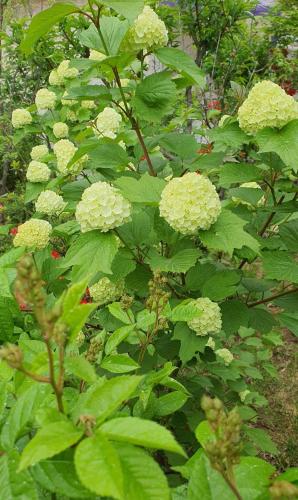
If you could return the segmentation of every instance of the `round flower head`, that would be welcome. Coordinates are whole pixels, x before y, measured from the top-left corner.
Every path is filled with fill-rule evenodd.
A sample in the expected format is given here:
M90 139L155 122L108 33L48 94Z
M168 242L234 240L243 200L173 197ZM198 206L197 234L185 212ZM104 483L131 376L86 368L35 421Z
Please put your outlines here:
M53 149L56 156L57 162L57 167L60 172L64 174L68 172L67 167L68 164L71 160L75 154L77 150L77 148L72 142L67 139L61 139L61 140L54 144Z
M85 109L92 109L96 108L96 103L94 101L90 100L84 100L82 101L81 102L81 107Z
M12 113L12 126L17 129L32 123L32 117L29 111L25 109L21 108L17 108L19 109L15 109Z
M128 33L126 40L129 46L134 50L139 51L143 49L150 49L160 47L167 45L168 39L168 33L165 24L149 6L145 6L141 14L137 18Z
M298 118L298 104L292 96L287 95L285 91L278 85L270 81L265 80L256 84L250 92L247 98L239 109L238 114L239 125L247 134L254 134L266 127L270 127L281 128L289 122Z
M50 73L49 77L49 81L50 85L57 86L62 85L63 83L63 77L60 77L58 74L57 69L53 69Z
M232 361L233 361L234 357L232 353L227 349L226 348L222 348L215 351L216 355L222 359L223 359L224 362L227 367Z
M94 301L101 305L116 301L123 295L124 291L124 281L122 280L115 283L111 282L108 277L104 277L95 284L89 288L90 295Z
M49 242L50 235L52 228L51 224L44 220L32 218L23 224L18 227L18 232L14 238L13 243L15 247L26 247L34 249L42 249L46 247Z
M32 160L29 164L26 174L26 177L29 182L34 183L42 182L46 182L49 180L51 172L49 168L48 168L46 164L38 161Z
M219 197L214 186L207 178L195 173L189 173L179 178L172 178L162 192L159 206L160 210L160 214L169 224L175 230L183 234L193 234L200 229L207 230L217 219L221 210L221 206Z
M96 124L98 132L103 136L108 136L109 133L116 134L119 130L122 119L121 115L114 110L114 109L110 107L106 107L102 112L98 114Z
M55 108L56 100L56 94L53 92L45 88L44 88L37 91L35 99L35 103L38 110L51 110Z
M66 123L60 122L58 122L54 124L53 129L53 134L54 134L56 138L60 139L68 136L69 130L68 126Z
M45 145L39 145L33 147L30 153L30 155L33 161L34 160L38 161L40 160L46 155L47 155L49 151L47 146Z
M220 308L217 303L213 302L208 298L201 297L195 300L194 301L198 309L202 314L198 317L188 322L188 326L195 331L198 336L204 336L213 333L213 334L218 333L221 329L222 325L221 314Z
M77 117L75 112L73 110L69 109L67 109L66 115L66 119L71 122L73 122L77 121Z
M90 50L89 59L96 61L101 61L106 58L106 55L98 51L91 49Z
M96 229L100 229L102 232L106 232L129 221L131 209L130 203L121 195L117 189L104 182L96 182L89 187L83 192L82 199L77 206L75 215L77 220L81 227L81 231L85 232Z
M62 81L66 78L74 78L78 76L79 72L77 68L71 67L70 66L70 62L69 60L65 60L61 62L57 68L57 72L58 78L62 79Z
M35 207L37 212L49 215L59 215L64 209L66 205L61 195L57 195L54 191L48 190L44 190L46 191L41 192L35 204Z

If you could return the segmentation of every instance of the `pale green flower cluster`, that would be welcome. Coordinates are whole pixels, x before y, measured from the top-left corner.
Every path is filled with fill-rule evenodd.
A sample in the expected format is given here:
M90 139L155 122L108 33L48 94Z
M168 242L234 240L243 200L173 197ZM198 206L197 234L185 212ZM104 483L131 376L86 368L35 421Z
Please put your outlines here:
M81 107L85 109L92 109L96 108L96 103L92 100L82 100L81 103Z
M230 365L234 358L233 354L227 349L226 348L222 348L215 351L216 355L222 359L223 359L224 362L226 366Z
M38 145L33 147L30 153L32 160L40 161L44 156L48 154L48 147L45 145Z
M68 79L77 77L79 73L78 69L73 67L70 67L70 62L69 60L65 60L61 62L57 68L57 74L59 79L63 81L65 78Z
M60 172L64 174L67 173L67 166L75 154L77 150L77 148L72 142L67 139L62 139L53 145L53 150L57 160L57 167Z
M244 390L240 392L239 391L239 395L241 402L245 402L246 398L250 393L251 391L247 389L245 390Z
M18 232L14 238L13 243L15 247L26 247L34 249L43 249L48 245L51 231L52 231L52 227L50 223L44 220L32 218L23 224L18 227Z
M32 123L32 117L29 111L23 108L19 108L12 111L12 126L17 129Z
M117 133L119 130L122 119L121 115L112 108L110 107L105 107L103 111L98 114L96 124L97 129L100 135L106 137L115 138Z
M188 326L195 331L198 336L204 336L210 334L216 334L221 330L222 326L221 312L220 308L217 303L213 302L207 297L203 297L193 300L198 309L202 313L199 317L195 318L188 322Z
M102 53L99 51L92 49L90 49L89 59L96 61L101 61L106 58L106 55Z
M36 106L38 110L51 110L55 108L57 98L55 93L45 88L41 88L43 89L38 90L36 94L35 101Z
M104 233L129 221L131 210L130 203L121 195L117 189L104 182L96 182L86 189L83 193L81 201L78 204L76 210L76 219L80 225L82 233L96 229L100 229Z
M33 160L29 163L26 175L27 180L32 183L45 182L49 180L51 172L50 170L45 163L40 162L35 160Z
M69 129L67 124L62 122L58 122L53 125L53 133L55 136L55 137L59 139L67 137L69 132Z
M219 198L214 185L204 176L194 173L188 173L182 177L171 179L162 192L159 206L160 210L160 214L169 224L175 230L183 234L194 234L200 229L207 230L217 219L221 210L221 206Z
M123 280L113 283L109 278L105 277L101 279L95 284L89 288L90 295L94 301L101 305L107 304L107 303L116 301L123 295L124 291L124 282Z
M76 113L71 109L67 109L66 115L66 119L70 121L71 122L75 122L77 119Z
M63 83L63 77L61 77L59 76L56 68L50 72L49 79L49 81L50 85L57 86L62 85Z
M239 109L238 114L239 125L247 134L254 134L266 127L270 127L281 128L289 122L298 118L298 104L292 96L287 95L285 91L278 85L270 81L265 80L256 84L250 92L247 98Z
M40 193L36 202L35 203L35 207L37 212L49 215L59 215L65 208L66 204L61 196L50 190L45 190Z
M145 6L141 14L137 18L128 33L126 40L130 48L137 51L144 49L150 49L160 47L167 45L168 39L168 33L165 24L158 16L151 7Z

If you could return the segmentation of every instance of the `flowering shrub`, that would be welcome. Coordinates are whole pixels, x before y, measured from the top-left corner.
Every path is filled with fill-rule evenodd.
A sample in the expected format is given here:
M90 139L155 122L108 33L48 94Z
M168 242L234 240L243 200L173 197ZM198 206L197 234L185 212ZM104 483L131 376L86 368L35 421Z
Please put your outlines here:
M200 149L196 137L183 131L187 123L173 127L173 110L182 90L191 85L204 88L205 80L193 60L177 48L168 47L165 23L143 2L104 2L104 9L91 2L87 11L79 11L92 23L79 34L89 53L75 61L65 61L51 72L48 89L37 90L35 107L30 105L32 122L21 124L23 136L37 130L41 144L32 151L32 162L28 165L25 204L30 216L11 236L14 247L0 257L1 277L4 291L0 303L3 318L0 380L9 397L4 402L8 418L0 433L0 475L13 477L12 486L26 483L30 498L37 498L40 492L68 498L104 497L127 500L185 498L192 500L210 497L210 491L220 491L222 498L268 498L272 491L297 491L288 476L277 478L273 466L255 456L260 452L275 455L277 447L258 425L257 409L267 403L255 384L265 375L278 376L271 360L273 347L282 345L282 327L297 329L295 302L298 278L296 256L297 219L294 214L297 201L295 180L298 122L295 118L295 102L286 100L286 122L269 122L269 116L276 116L275 100L266 92L256 113L266 111L266 128L257 127L254 115L247 115L249 125L243 125L243 109L221 122L221 127L204 129L206 144ZM76 5L56 3L33 19L22 48L27 53L47 28L47 20L78 12ZM146 76L147 54L153 52L167 70ZM202 399L203 416L199 402L207 391L213 398ZM246 445L241 452L240 431ZM67 130L67 139L59 138Z

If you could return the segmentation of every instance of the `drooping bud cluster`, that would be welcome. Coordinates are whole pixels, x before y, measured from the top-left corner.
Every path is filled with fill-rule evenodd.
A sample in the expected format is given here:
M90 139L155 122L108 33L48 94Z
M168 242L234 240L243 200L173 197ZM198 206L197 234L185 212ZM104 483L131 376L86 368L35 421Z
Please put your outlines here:
M14 369L18 369L22 367L23 361L23 354L20 348L16 345L8 343L0 348L0 359L1 359L5 360L8 365L12 368Z
M61 196L50 190L46 190L41 192L35 204L36 211L43 214L52 215L59 215L65 208L66 204Z
M43 182L47 182L49 179L51 174L51 170L48 168L46 164L38 161L32 160L29 164L26 174L26 177L28 181L34 183Z
M52 228L51 224L44 220L32 218L24 223L18 227L18 232L14 238L13 243L15 247L25 247L35 249L41 249L46 247L49 242L50 235Z
M227 349L226 348L222 348L215 351L216 355L222 359L223 359L224 362L226 366L230 365L234 358L233 354Z
M54 134L56 138L61 139L67 137L69 132L69 129L67 124L62 122L58 122L53 125L53 134Z
M124 281L122 280L115 283L105 276L104 278L102 278L96 283L89 288L90 295L94 301L101 305L116 301L120 298L124 291Z
M183 234L195 234L199 229L208 230L210 226L216 222L221 210L221 206L219 198L214 185L207 178L195 173L188 173L182 177L171 179L162 192L159 208L160 208L160 214L169 224L173 229Z
M221 331L222 324L221 313L220 308L217 303L213 302L207 297L202 297L195 300L194 299L194 303L202 314L188 322L188 326L195 331L198 336L204 336L212 333L215 334Z
M51 110L55 108L57 98L55 93L45 88L41 88L43 89L38 90L36 94L35 101L36 106L38 110Z
M250 92L247 98L239 109L238 113L239 125L247 134L254 134L266 127L270 127L281 128L289 122L298 118L298 104L292 96L287 95L285 91L278 85L270 81L265 80L256 84Z
M111 229L118 227L129 221L131 209L130 203L121 195L117 189L104 182L98 182L93 184L84 191L81 200L77 206L75 215L77 220L81 227L81 232L86 232L95 229L99 229L103 232L107 232Z
M168 39L168 33L165 24L158 16L151 7L145 6L141 14L137 18L129 31L126 39L129 46L132 50L139 51L143 49L150 49L160 47L167 45Z
M114 138L119 130L122 119L121 115L112 108L107 106L102 112L98 114L96 124L97 129L100 135L109 137Z
M168 279L159 272L155 272L153 278L148 282L149 289L149 293L148 297L146 301L146 308L150 311L156 313L155 332L162 330L168 327L168 323L166 318L163 314L163 310L168 302L171 295L166 288Z
M57 68L57 74L59 79L63 81L65 79L69 79L77 77L79 73L78 69L74 67L70 67L70 62L69 60L65 60L61 62Z
M12 126L17 129L32 123L32 117L29 111L25 109L21 108L19 108L12 111Z
M38 145L33 147L30 153L30 155L33 161L34 160L39 161L43 159L44 156L48 154L49 151L47 146L45 145Z
M77 150L77 147L70 141L66 139L61 139L61 140L54 144L53 149L57 159L57 167L60 172L64 174L67 173L67 166L75 154Z

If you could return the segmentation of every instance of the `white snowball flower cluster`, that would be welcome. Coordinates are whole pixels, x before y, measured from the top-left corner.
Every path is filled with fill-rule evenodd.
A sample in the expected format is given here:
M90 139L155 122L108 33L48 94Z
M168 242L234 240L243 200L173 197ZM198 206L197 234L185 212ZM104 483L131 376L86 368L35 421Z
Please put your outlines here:
M41 192L35 204L35 207L37 212L49 215L59 215L65 208L66 204L61 196L50 190L46 190Z
M75 215L77 220L81 227L81 231L85 232L96 229L100 229L102 232L106 232L129 221L131 209L130 203L121 195L117 189L104 182L96 182L89 187L83 192L82 199L77 206Z
M207 297L202 297L194 300L194 302L198 309L202 314L198 317L188 322L188 326L195 331L197 335L202 336L212 333L214 334L220 332L222 325L221 313L220 308L217 303L213 302Z
M137 18L129 31L126 39L129 46L134 50L150 49L160 47L167 45L168 39L168 33L165 24L149 6L145 6L141 14Z
M160 210L160 214L169 224L175 230L183 234L193 234L200 229L207 230L217 219L221 210L221 206L219 198L214 185L204 176L194 173L189 173L179 178L172 178L162 192L159 206Z
M106 58L106 55L102 53L99 51L92 49L90 49L89 59L92 60L97 61L101 61Z
M68 79L77 77L79 73L78 69L73 67L70 67L70 62L69 60L65 60L61 62L57 68L57 72L58 78L62 80L62 82L65 78Z
M49 153L48 147L45 145L38 145L33 147L30 153L30 155L33 161L34 160L38 161L42 159L43 159L43 157Z
M67 137L69 132L69 129L67 124L62 122L58 122L53 125L53 133L55 136L55 137L59 139Z
M69 109L67 109L66 115L66 119L72 122L73 122L77 121L77 117L75 112L73 110Z
M82 100L81 103L81 107L85 109L92 109L96 108L96 103L94 101L90 100Z
M35 101L36 106L38 110L51 110L55 108L57 98L55 93L45 88L41 88L43 89L38 90L36 94Z
M233 354L227 349L226 348L222 348L215 351L216 355L222 359L223 359L224 362L226 366L230 365L234 358Z
M281 128L289 122L298 118L298 104L292 96L287 95L285 91L278 85L270 81L265 80L256 84L250 92L247 98L239 109L238 114L239 125L247 134L254 134L266 127L272 127Z
M34 160L33 160L29 163L26 175L27 180L32 183L45 182L49 180L51 172L47 165L44 163Z
M17 129L32 123L32 117L29 111L23 108L19 108L12 111L12 126Z
M52 227L50 223L44 220L32 218L23 224L18 227L18 232L14 238L13 243L15 247L26 247L34 249L42 249L46 247L49 242L50 234L52 230Z
M94 301L98 303L99 305L103 305L117 300L123 295L124 291L124 282L123 280L113 283L109 278L105 277L101 279L95 284L89 288L90 295Z
M97 129L100 135L107 137L115 138L115 135L119 130L122 119L121 115L112 108L110 107L105 107L103 111L98 114L96 124Z
M54 86L58 86L63 84L63 77L60 77L58 74L57 69L53 69L50 73L49 78L49 84Z
M67 173L67 166L75 154L78 148L70 141L67 139L61 139L61 140L54 144L53 148L57 161L57 166L58 170L62 173Z

